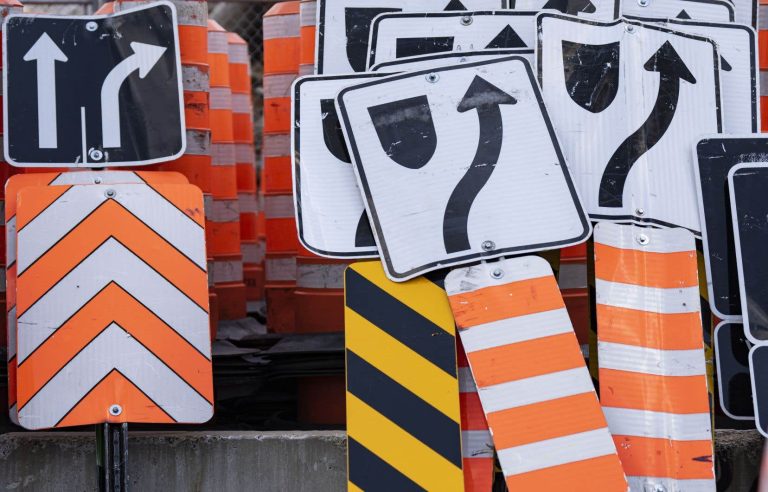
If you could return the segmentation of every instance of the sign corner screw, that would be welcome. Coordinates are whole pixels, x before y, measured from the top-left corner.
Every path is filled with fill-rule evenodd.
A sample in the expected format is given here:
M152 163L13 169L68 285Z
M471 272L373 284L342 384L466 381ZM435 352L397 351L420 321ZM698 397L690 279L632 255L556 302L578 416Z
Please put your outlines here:
M637 243L643 246L648 245L650 242L650 238L645 234L639 234L636 238Z
M122 412L122 408L119 404L114 404L109 407L109 413L114 416L119 416Z
M468 15L463 15L465 16L462 16L460 21L461 25L466 26L468 26L472 24L473 20L472 16Z
M496 246L494 242L489 240L485 240L481 245L483 250L487 251L491 251L495 250Z
M497 268L491 272L491 277L495 279L501 279L504 275L503 269Z
M433 72L432 72L428 74L427 74L425 78L430 83L435 83L439 80L439 76L437 73Z

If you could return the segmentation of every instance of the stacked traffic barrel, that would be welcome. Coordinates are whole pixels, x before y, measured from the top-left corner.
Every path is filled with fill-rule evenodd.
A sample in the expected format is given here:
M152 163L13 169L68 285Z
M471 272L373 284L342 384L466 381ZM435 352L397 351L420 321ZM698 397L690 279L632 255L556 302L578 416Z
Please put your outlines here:
M236 164L238 201L240 210L241 253L243 257L243 272L246 289L246 302L248 312L257 312L264 295L263 249L258 239L258 216L259 212L254 141L253 110L250 58L246 41L235 33L228 33L228 47L231 91L232 91L232 114Z
M184 94L186 137L187 144L184 155L173 161L145 168L179 172L185 175L191 184L198 186L203 192L206 211L207 231L210 236L210 216L212 212L211 139L211 131L209 106L208 26L207 28L208 10L207 1L189 0L175 0L178 28L179 50L182 68L182 79ZM213 334L218 320L218 298L212 287L209 293L211 328ZM118 11L136 7L150 0L114 0L114 10ZM213 261L210 241L207 241L208 271L211 278ZM109 13L108 9L100 13Z
M265 291L267 310L268 328L274 332L283 333L295 331L295 319L294 308L296 280L296 256L299 246L293 207L290 134L291 128L290 91L292 83L298 75L300 38L299 1L276 3L263 17L264 78L263 82L264 108L262 155L264 160L262 183L266 224Z
M299 62L299 76L312 75L315 71L315 48L317 4L316 0L301 0L300 7L300 39Z
M213 258L213 275L214 289L218 297L219 317L223 320L241 319L246 316L246 290L243 277L243 264L240 241L240 215L238 199L236 152L233 124L229 61L229 45L226 30L213 20L208 20L208 61L210 68L210 100L211 146L212 164L211 171L213 199L210 216L208 241Z

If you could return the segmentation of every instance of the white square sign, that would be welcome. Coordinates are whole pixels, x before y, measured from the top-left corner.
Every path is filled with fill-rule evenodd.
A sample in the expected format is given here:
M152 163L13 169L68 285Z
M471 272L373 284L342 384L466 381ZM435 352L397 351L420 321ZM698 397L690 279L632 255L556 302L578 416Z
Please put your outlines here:
M696 233L700 232L692 148L702 135L721 132L719 54L712 40L693 35L678 33L658 26L623 20L603 24L546 12L538 17L539 46L537 58L543 94L576 184L586 208L593 219L684 227Z
M447 65L470 63L489 60L507 56L515 55L523 57L533 65L535 63L534 58L534 49L521 49L485 50L462 52L450 52L407 57L375 64L368 70L372 72L392 73L416 70L424 70Z
M735 15L734 4L727 0L620 0L621 16L663 19L670 19L693 20L725 23L734 21Z
M366 82L340 91L337 104L366 206L388 276L395 281L403 281L429 271L488 258L563 247L585 241L591 231L541 99L530 65L524 58L514 57L406 73Z
M470 51L490 49L532 48L535 44L535 12L500 11L480 12L397 13L380 15L374 20L371 31L368 67L384 62L412 56L454 51Z
M426 12L480 10L494 10L506 7L506 0L323 0L318 0L317 64L317 74L343 74L357 72L364 72L366 68L370 26L377 15L390 12Z
M308 76L297 79L293 86L292 111L294 118L292 169L293 173L295 206L299 239L304 247L319 255L337 258L354 258L377 257L378 252L361 196L355 178L349 154L335 106L335 98L342 88L374 78L376 74L358 74L342 76Z

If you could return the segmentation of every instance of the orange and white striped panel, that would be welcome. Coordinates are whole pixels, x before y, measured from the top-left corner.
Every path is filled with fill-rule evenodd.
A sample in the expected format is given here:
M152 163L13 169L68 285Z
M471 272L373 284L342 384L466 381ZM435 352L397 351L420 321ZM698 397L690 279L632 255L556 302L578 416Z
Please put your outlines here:
M445 285L497 453L509 489L517 491L579 491L624 492L627 487L622 468L556 281L548 261L536 256L527 256L453 270L446 278Z
M595 228L595 259L599 376L602 405L632 491L661 490L714 491L713 454L699 292L696 248L693 235L685 229L650 229L637 226L600 223Z
M17 278L16 283L18 416L20 424L29 430L109 422L202 423L212 416L213 401L203 201L201 191L192 185L96 184L68 186L25 187L17 194Z
M466 354L459 340L457 340L457 361L459 381L459 390L461 422L464 487L465 492L490 492L493 486L494 464L494 450L492 438L482 408L475 383L470 370Z

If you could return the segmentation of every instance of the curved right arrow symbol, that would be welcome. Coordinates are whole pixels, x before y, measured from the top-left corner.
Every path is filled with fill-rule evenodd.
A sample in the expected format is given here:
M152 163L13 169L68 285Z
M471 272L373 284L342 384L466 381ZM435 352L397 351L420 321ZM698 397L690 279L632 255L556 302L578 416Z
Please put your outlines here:
M670 43L666 41L644 65L644 70L659 72L660 79L657 99L648 117L641 127L624 140L611 157L602 176L599 193L599 206L604 207L618 208L623 206L623 192L628 175L632 167L638 159L656 145L668 129L674 117L679 99L681 79L695 85L696 80Z

